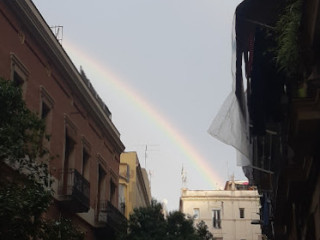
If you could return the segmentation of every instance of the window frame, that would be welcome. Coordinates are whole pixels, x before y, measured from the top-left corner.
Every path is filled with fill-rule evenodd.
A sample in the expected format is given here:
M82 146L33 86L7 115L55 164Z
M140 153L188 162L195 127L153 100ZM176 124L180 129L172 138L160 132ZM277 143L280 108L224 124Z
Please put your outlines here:
M81 174L86 180L90 182L90 177L91 159L91 145L86 139L83 135L81 140L82 144L82 148L81 165Z
M198 208L193 208L193 218L196 219L200 219L200 209Z
M243 208L239 208L239 215L240 219L244 219L245 217L245 209Z
M40 112L39 114L40 118L44 120L45 124L45 133L50 135L52 132L52 124L53 112L54 104L55 104L54 100L43 86L40 86ZM49 151L50 149L50 141L46 139L44 139L43 144ZM46 115L44 117L44 109L46 109L48 110Z
M212 224L213 228L217 229L221 229L222 228L221 223L221 209L219 208L216 208L212 209ZM216 218L218 219L215 219Z
M24 100L25 98L27 87L27 83L29 76L29 71L25 65L22 62L15 54L11 52L10 55L11 67L10 65L11 69L10 77L11 81L15 81L15 75L17 75L21 80L21 84L17 84L20 86L21 86L23 98Z
M68 116L65 113L64 118L64 125L65 131L64 135L65 135L64 145L63 160L63 168L67 171L66 167L69 168L74 168L76 159L75 160L76 156L75 156L77 148L77 128ZM68 143L72 144L67 146L67 142Z

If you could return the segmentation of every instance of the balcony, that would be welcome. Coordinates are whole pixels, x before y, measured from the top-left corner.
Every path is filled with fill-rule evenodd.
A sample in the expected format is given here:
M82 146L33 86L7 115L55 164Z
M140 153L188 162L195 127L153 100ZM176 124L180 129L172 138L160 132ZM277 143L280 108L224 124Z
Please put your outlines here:
M314 96L303 98L293 99L291 109L291 129L289 141L290 146L295 150L295 154L296 156L295 161L300 161L304 158L301 156L312 155L317 151L318 147L318 143L320 140L320 90L316 88L314 95Z
M117 208L112 205L110 201L102 201L100 202L102 203L98 204L99 208L97 212L97 216L98 228L107 228L113 231L119 231L122 225L126 222L126 218L125 217Z
M61 205L69 210L69 211L77 213L87 212L89 210L90 196L90 183L75 169L70 169L66 170L61 170L59 179L58 188L58 199Z

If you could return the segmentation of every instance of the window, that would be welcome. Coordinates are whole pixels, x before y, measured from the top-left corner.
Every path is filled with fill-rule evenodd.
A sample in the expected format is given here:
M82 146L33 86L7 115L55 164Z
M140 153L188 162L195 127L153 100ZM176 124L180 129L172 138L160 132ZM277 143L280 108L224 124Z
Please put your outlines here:
M126 203L125 198L126 186L123 184L119 184L119 208L122 214L125 215L125 211Z
M68 194L66 195L72 194L73 188L73 172L71 169L72 163L73 165L74 155L74 151L75 143L66 133L65 140L64 160L62 175L62 185L63 183L62 190L62 194Z
M90 165L90 156L86 149L84 148L83 147L82 162L82 175L85 179L89 181Z
M129 182L130 176L130 167L127 163L126 172L127 181Z
M106 173L99 163L98 170L98 202L99 204L103 204L103 203L106 199L106 194L105 190L106 186L105 187L106 179ZM99 207L101 207L100 205Z
M86 180L90 181L90 160L91 154L90 156L91 149L91 145L86 139L83 135L81 140L82 144L82 163L81 174Z
M41 115L41 119L45 120L45 122L48 118L48 114L49 115L51 109L50 108L45 102L42 102L41 110L42 108Z
M244 208L239 208L239 212L240 218L244 218L245 214L244 216Z
M199 219L200 215L200 211L199 208L194 208L193 211L193 215L194 219Z
M75 164L75 154L76 144L77 144L75 139L77 139L77 133L75 125L72 122L66 114L65 117L65 151L64 156L65 154L64 162L64 169L66 170L70 168L74 168Z
M214 209L213 211L212 209L213 221L213 227L216 228L221 228L221 213L220 209Z
M124 178L128 183L130 179L130 167L129 165L124 163L120 163L119 170L120 175L123 179Z
M16 56L15 54L11 53L11 79L15 84L17 86L21 87L23 96L25 96L26 88L26 81L28 80L29 72L25 66L22 63Z
M67 133L66 135L65 142L65 155L64 168L66 172L72 165L73 167L75 154L74 151L75 147L75 143L72 138L69 137Z
M42 120L43 118L46 122L46 127L50 124L51 126L51 110L54 106L54 101L52 97L49 94L46 89L42 86L40 86L41 98L41 107L40 111ZM49 121L50 119L50 123Z
M18 87L22 87L24 83L23 77L17 73L15 70L13 74L13 79L14 85Z
M40 114L41 118L45 124L45 135L43 139L42 144L43 148L49 151L50 150L50 146L49 137L51 133L51 116L50 112L51 110L49 106L44 102L42 100L41 105L41 112Z
M50 136L52 132L52 110L54 106L54 101L45 89L41 85L40 90L41 94L40 111L40 116L43 121L44 121L45 125L45 132L47 136L47 134ZM48 150L50 150L50 145L49 138L45 137L43 141L43 147L47 149Z
M112 179L110 181L110 196L109 194L110 199L109 199L112 204L114 205L116 192L116 185Z

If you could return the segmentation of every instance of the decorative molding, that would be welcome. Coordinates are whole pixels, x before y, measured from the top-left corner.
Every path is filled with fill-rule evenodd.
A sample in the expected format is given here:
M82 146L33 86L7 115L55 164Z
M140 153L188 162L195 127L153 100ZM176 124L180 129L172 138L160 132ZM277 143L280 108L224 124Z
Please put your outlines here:
M74 139L75 141L77 133L77 128L75 124L71 121L70 117L66 114L64 114L64 121L65 127L67 131L68 136Z
M21 30L18 32L18 36L21 44L24 44L25 42L25 35Z
M48 77L51 77L52 73L51 67L48 65L46 65L45 69Z
M106 142L105 140L104 143L103 141L104 145L108 150L112 155L112 152L114 152Z
M89 122L89 125L95 134L101 139L103 137L101 135L95 127Z
M107 164L103 157L102 157L100 153L97 153L97 157L98 163L102 166L103 166L105 172L107 173Z
M44 100L47 105L52 109L55 103L54 99L53 99L47 91L44 86L40 85L40 91L41 99Z
M91 149L91 145L84 136L82 136L81 141L83 145L84 148L89 155L90 155Z
M109 169L111 177L114 181L116 184L118 182L118 178L119 176L120 175L116 174L111 168Z
M27 68L22 62L15 54L16 53L10 52L11 66L11 79L13 79L13 76L14 72L17 72L25 81L28 80L29 74L30 74L28 69Z

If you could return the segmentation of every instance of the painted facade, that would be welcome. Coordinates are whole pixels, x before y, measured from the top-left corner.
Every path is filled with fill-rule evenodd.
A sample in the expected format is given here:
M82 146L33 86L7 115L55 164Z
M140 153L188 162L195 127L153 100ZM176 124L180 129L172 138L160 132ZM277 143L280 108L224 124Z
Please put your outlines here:
M119 188L119 208L124 215L128 218L135 208L142 207L150 206L151 200L151 191L147 173L145 169L141 168L138 157L136 152L125 152L120 155Z
M180 200L180 211L184 213L188 216L194 217L195 225L201 221L204 221L208 227L208 230L212 233L215 240L258 240L261 235L261 231L260 226L251 224L254 220L259 219L259 214L258 216L260 206L259 201L259 196L257 191L243 187L243 184L231 184L230 187L227 181L225 190L194 190L182 189ZM241 188L237 187L237 185L242 187Z

